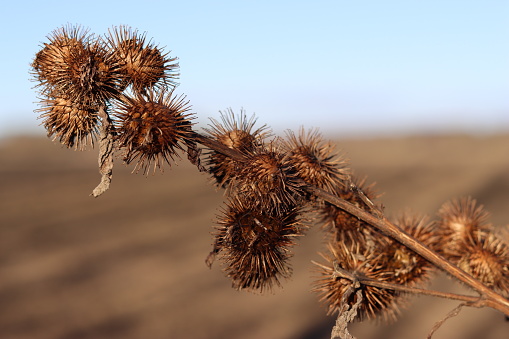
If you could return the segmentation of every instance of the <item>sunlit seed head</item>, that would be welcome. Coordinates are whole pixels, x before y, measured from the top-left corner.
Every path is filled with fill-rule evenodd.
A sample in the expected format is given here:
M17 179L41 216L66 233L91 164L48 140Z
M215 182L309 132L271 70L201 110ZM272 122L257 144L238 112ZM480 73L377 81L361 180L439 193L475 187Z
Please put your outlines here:
M506 294L509 290L509 245L499 237L497 233L489 232L485 230L477 230L474 236L470 237L464 244L463 255L452 258L452 261L462 269L476 278L489 287L493 288L498 291Z
M240 152L252 152L256 148L260 146L263 141L270 133L268 129L264 126L255 129L256 120L254 115L248 118L242 109L237 116L230 107L226 112L221 112L221 122L211 118L212 123L209 128L205 128L206 135L228 147L236 150ZM240 164L236 161L216 151L211 150L206 153L207 157L207 167L217 185L224 188L228 186L232 178L236 173Z
M168 92L162 91L157 93L150 90L147 95L138 94L123 97L118 103L114 115L116 119L119 146L126 151L124 159L127 164L137 160L135 171L142 169L145 174L149 171L149 167L153 164L154 170L161 167L163 162L169 163L177 155L177 150L183 150L183 144L193 139L193 135L190 108L189 102L185 100L185 96L174 96L173 91Z
M311 130L307 132L302 128L297 136L293 131L287 131L287 138L284 144L286 150L289 163L293 166L299 177L307 183L331 192L338 186L344 185L344 181L349 177L347 162L336 153L331 143L325 143L317 130Z
M259 146L251 152L247 152L245 160L238 170L233 179L233 184L238 193L254 197L264 205L266 209L278 208L294 204L300 201L303 195L302 186L292 166L286 160L284 154L279 147L278 139L274 139L271 143Z
M104 45L101 39L97 38L78 27L68 26L55 31L49 38L50 42L37 54L32 66L34 70L34 77L42 88L42 93L57 93L70 99L75 102L80 102L92 105L104 104L108 101L118 97L121 91L120 85L123 77L119 72L119 65Z
M176 81L179 75L178 72L179 66L176 57L169 57L169 53L163 53L162 49L147 41L145 34L140 34L138 31L126 26L121 26L112 28L106 38L108 44L120 66L120 70L124 76L124 86L132 86L135 91L143 93L147 88L154 87L176 86Z
M284 212L278 211L267 211L254 200L245 201L236 196L229 201L227 207L218 219L219 226L215 235L215 251L222 254L226 275L232 279L233 286L238 289L245 289L262 292L275 286L279 286L282 279L288 278L291 273L291 268L288 260L291 256L290 249L294 244L296 236L300 236L305 228L300 218L298 208L288 209Z
M60 28L52 32L48 37L49 42L43 44L43 48L37 53L35 58L32 63L32 69L35 80L42 83L38 85L45 85L54 87L66 73L70 63L76 55L84 53L92 37L87 30L79 26L73 26L69 25Z
M70 148L83 149L88 145L92 144L96 137L99 121L97 107L95 107L80 103L75 103L68 98L60 97L45 99L41 102L42 108L35 111L41 113L39 117L46 129L49 136L59 140L64 145Z
M443 204L438 213L439 219L437 223L439 233L442 238L440 252L447 256L455 256L460 255L464 249L462 247L464 242L468 239L474 236L478 229L489 229L492 227L488 222L489 214L485 211L483 206L478 204L476 200L470 197L463 197L463 198L451 200Z

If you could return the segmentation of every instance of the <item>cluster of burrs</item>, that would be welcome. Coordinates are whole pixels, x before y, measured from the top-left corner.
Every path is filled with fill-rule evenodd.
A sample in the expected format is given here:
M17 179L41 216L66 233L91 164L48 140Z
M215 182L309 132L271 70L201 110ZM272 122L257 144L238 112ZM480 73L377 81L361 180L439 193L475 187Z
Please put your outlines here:
M247 117L243 110L237 115L230 109L223 113L220 121L214 119L202 134L193 130L191 107L183 95L175 95L178 63L143 35L128 27L113 27L105 36L98 36L78 27L67 26L52 32L32 62L32 73L42 97L39 113L48 134L66 146L80 150L97 140L101 142L100 165L118 151L126 163L136 162L135 171L142 169L144 173L170 163L183 152L202 171L208 172L215 185L225 191L225 205L217 218L212 251L206 259L209 265L219 256L235 288L262 291L277 286L291 275L291 248L311 225L319 225L327 245L323 263L316 263L318 276L314 289L327 304L330 313L340 313L355 309L354 319L370 319L380 316L388 321L395 318L408 293L422 293L452 298L480 306L490 306L508 313L509 265L509 245L486 220L486 212L470 197L445 203L434 221L408 213L389 221L384 215L373 186L354 176L343 156L315 130L288 131L284 137L274 136L267 126L255 127L257 119ZM437 266L478 291L485 298L432 292L421 288ZM111 165L101 169L102 176L111 177Z

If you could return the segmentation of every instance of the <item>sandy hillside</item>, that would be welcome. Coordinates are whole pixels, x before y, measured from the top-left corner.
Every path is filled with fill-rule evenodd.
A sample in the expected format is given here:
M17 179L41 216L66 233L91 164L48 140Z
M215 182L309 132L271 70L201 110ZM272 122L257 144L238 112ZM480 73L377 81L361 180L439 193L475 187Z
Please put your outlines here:
M117 162L111 189L98 199L88 196L99 180L96 167L96 151L78 152L67 150L45 138L20 137L1 141L0 146L0 339L169 338L212 339L295 339L328 338L334 319L325 315L325 309L311 292L311 260L320 260L316 252L322 247L319 230L311 229L295 249L293 278L285 283L283 289L264 295L234 291L223 274L219 261L209 270L204 261L211 248L211 230L223 198L222 193L211 186L206 176L184 161L160 174L148 176L130 174L131 169ZM492 213L491 221L496 225L509 225L509 136L441 136L369 140L346 140L337 142L357 173L367 175L385 195L380 199L389 217L407 209L433 216L444 201L462 195L472 195ZM360 339L389 338L424 338L435 323L457 304L420 296L411 302L399 321L393 325L359 324L352 326L352 332ZM509 339L509 324L500 313L487 309L468 309L444 325L435 335L434 339ZM463 292L447 278L439 277L433 286Z

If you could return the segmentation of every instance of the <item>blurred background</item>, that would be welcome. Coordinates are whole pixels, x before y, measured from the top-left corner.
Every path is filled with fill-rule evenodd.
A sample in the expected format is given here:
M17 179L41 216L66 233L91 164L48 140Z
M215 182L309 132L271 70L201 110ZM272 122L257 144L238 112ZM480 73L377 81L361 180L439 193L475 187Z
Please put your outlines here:
M498 228L509 224L509 23L509 4L505 1L415 1L313 1L241 1L148 1L89 1L80 8L62 1L10 2L4 5L4 18L0 21L6 50L1 56L0 159L0 338L329 338L334 321L311 291L313 276L311 260L318 260L323 245L320 230L312 228L294 250L293 277L280 289L264 295L234 291L217 261L210 271L204 261L212 246L211 232L223 201L223 192L216 190L207 178L184 160L149 177L134 174L117 159L111 189L96 200L88 195L100 180L97 170L97 149L80 152L69 150L47 139L36 113L38 98L29 74L32 59L52 31L68 23L80 25L101 36L115 25L130 25L179 58L181 75L177 92L185 93L193 106L198 130L227 108L257 114L259 125L268 124L278 135L286 129L319 128L349 160L354 171L369 178L384 195L379 200L390 218L408 209L434 218L440 205L451 198L471 194L492 214L491 220ZM429 331L457 303L421 297L412 299L396 324L357 323L351 327L357 338L425 338ZM433 338L508 338L509 326L500 313L487 309L467 309L444 325ZM468 292L440 274L432 285L438 289Z
M179 58L181 74L179 92L187 95L199 117L200 122L206 124L208 117L217 117L219 110L244 108L248 113L256 113L260 120L278 130L302 126L319 127L322 131L335 135L374 135L399 133L464 131L477 132L507 131L509 123L509 47L508 2L503 0L473 1L321 1L196 1L102 1L92 0L82 7L69 6L67 2L49 0L42 2L10 1L4 4L4 16L0 22L5 48L0 66L2 105L0 109L0 133L9 134L25 131L41 133L33 113L38 100L29 75L30 64L50 33L67 24L79 25L98 35L106 34L112 26L127 25L138 30L171 55Z

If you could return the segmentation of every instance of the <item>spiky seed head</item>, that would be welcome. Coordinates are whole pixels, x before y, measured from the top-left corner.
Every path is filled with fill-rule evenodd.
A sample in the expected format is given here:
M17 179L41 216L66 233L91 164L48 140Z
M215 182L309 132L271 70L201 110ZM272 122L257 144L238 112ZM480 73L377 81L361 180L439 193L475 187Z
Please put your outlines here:
M249 201L243 200L238 197L233 197L228 203L227 207L218 219L219 226L215 238L215 251L222 253L222 259L225 264L225 272L232 280L233 286L238 289L245 289L263 292L266 288L270 289L274 286L279 286L281 279L288 278L291 274L291 267L288 261L291 256L290 247L294 245L295 237L302 235L305 226L300 220L298 208L288 209L284 211L266 210L255 201Z
M464 197L451 200L443 204L439 210L438 215L439 219L437 224L439 233L442 238L440 252L447 256L455 256L460 255L464 250L463 245L465 241L474 236L476 231L480 229L489 229L492 227L488 222L489 214L485 211L483 206L478 204L476 200L470 197Z
M138 161L135 167L135 171L142 169L146 175L152 162L154 170L161 167L163 161L169 164L177 154L177 150L182 150L185 143L193 140L192 121L192 114L188 113L191 108L184 95L175 96L173 90L168 92L163 90L156 92L150 88L145 95L137 93L132 96L125 96L117 103L114 115L116 119L119 146L126 151L124 161L129 164L135 160Z
M111 28L106 39L117 61L120 65L120 69L124 77L125 81L123 85L126 87L131 85L135 91L143 93L147 88L157 86L176 86L176 80L179 76L178 72L179 66L176 58L169 56L169 52L163 54L162 49L147 41L145 34L141 34L137 31L125 26Z
M381 257L380 261L384 262L384 268L387 272L389 281L402 285L414 286L426 281L428 281L434 271L434 266L422 257L396 241L390 240L385 247L380 249ZM435 232L433 223L429 222L427 218L406 212L395 221L395 225L430 249L436 250L441 239Z
M301 201L303 195L302 184L298 181L298 177L290 163L289 164L278 144L279 140L276 137L271 143L262 145L250 152L246 152L246 158L239 167L233 180L232 187L240 194L252 197L261 202L266 209L283 208L288 205L293 205Z
M356 279L372 279L384 282L387 282L387 277L379 262L379 256L375 253L369 250L363 249L356 243L348 244L333 241L328 244L328 253L321 255L326 262L325 264L316 263L319 276L314 283L313 291L321 295L320 301L326 303L328 307L328 314L337 313L341 311L342 301L343 297L350 288L361 289L363 297L355 320L359 320L381 318L386 321L393 321L399 312L398 303L398 294L391 290L374 287L366 285L355 286L355 282L350 279L346 278L337 272L337 267L347 272ZM354 292L347 301L350 306L354 305L357 301Z
M45 86L53 88L67 72L69 65L69 61L73 60L73 56L84 53L91 37L87 30L79 26L65 26L53 31L48 37L49 42L44 44L42 49L37 53L35 58L32 63L32 69L35 80L40 82L39 86Z
M92 144L96 137L98 125L98 113L97 108L83 103L75 103L70 99L63 97L45 98L41 103L42 108L35 111L42 113L39 117L43 122L49 137L53 136L66 146L70 148L74 147L77 149L84 149L88 144Z
M348 170L346 161L337 155L331 143L325 143L317 130L311 130L307 132L302 128L297 136L293 131L287 131L287 138L284 144L286 150L289 163L293 166L299 177L309 184L314 185L329 192L333 192L335 187L344 185L344 181L349 178Z
M80 102L95 105L103 104L107 101L118 97L121 92L120 84L122 80L119 65L113 55L104 46L102 40L95 38L80 28L69 26L55 31L49 38L50 42L37 54L33 64L35 77L44 88L43 93L57 93L68 98L74 102Z
M509 245L500 238L495 232L491 232L484 230L477 230L474 234L467 239L463 244L464 248L462 255L458 255L451 258L453 263L482 282L489 287L493 288L497 291L507 295L509 288Z
M439 211L439 219L438 224L442 238L440 252L459 267L488 286L506 294L509 289L509 245L497 235L498 233L488 221L489 214L484 209L482 205L477 204L476 200L470 197L465 197L458 199L452 200L444 204Z
M247 152L252 152L255 148L260 146L263 141L270 133L265 125L254 130L254 126L257 120L253 114L248 120L244 110L241 110L239 115L236 115L230 107L226 112L221 112L221 122L211 118L211 123L210 128L205 128L206 135L228 147L244 153ZM226 188L230 182L231 178L235 175L238 165L236 161L216 151L211 150L207 152L207 167L217 185L222 188Z

